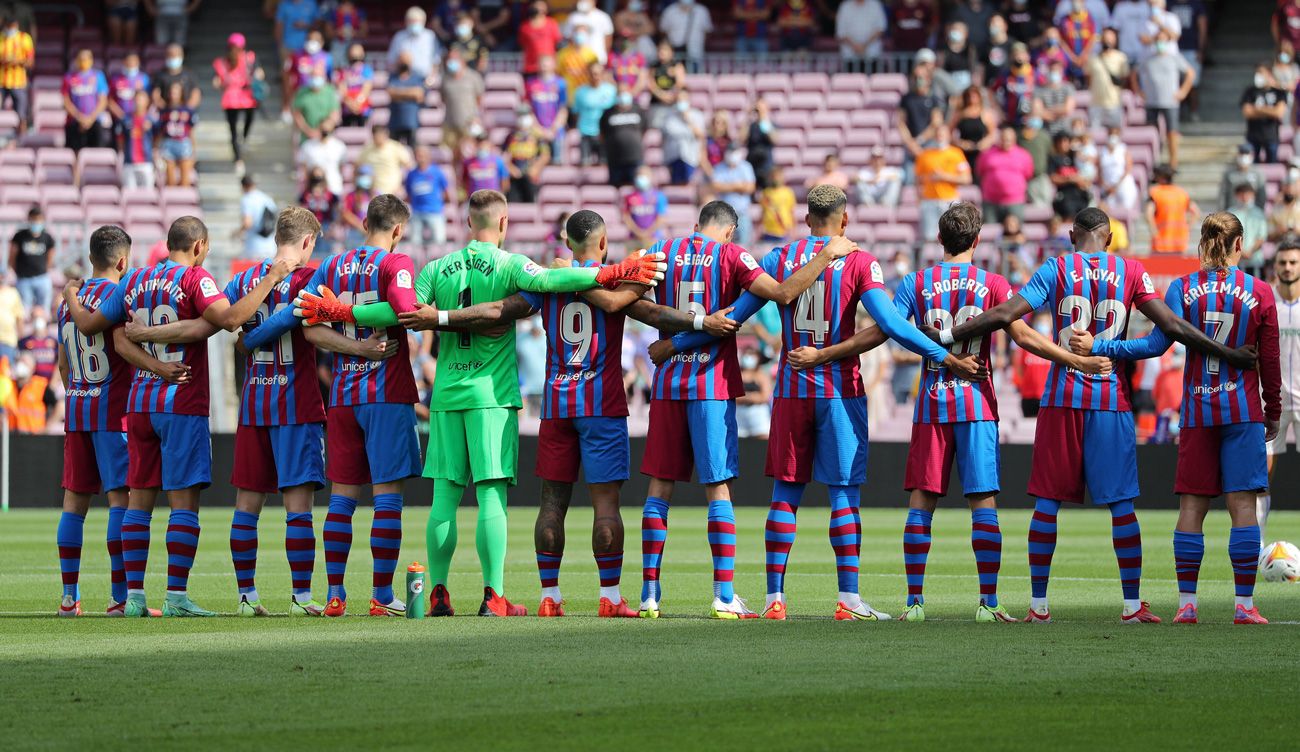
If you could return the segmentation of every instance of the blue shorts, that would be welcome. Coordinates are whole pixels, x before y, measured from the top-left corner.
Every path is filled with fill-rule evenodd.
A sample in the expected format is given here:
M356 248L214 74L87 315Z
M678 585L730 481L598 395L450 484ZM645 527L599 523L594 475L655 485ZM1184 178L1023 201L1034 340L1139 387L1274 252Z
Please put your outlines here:
M904 490L919 490L940 496L946 496L952 465L955 458L965 497L992 494L1000 490L1000 460L998 422L989 420L947 423L914 423L912 431L905 476Z
M867 397L849 398L778 398L774 400L768 443L765 474L777 480L795 483L806 483L813 479L827 485L857 486L865 483L868 443Z
M181 139L165 138L161 144L161 149L163 156L166 161L184 161L192 158L194 151L192 139Z
M540 423L537 460L535 474L541 479L559 483L576 483L580 464L588 484L626 481L630 476L630 452L626 417L593 416L589 417L545 419Z
M332 406L327 411L327 434L328 478L331 482L348 485L377 484L403 480L420 474L420 450L413 405L402 403L373 403L351 406Z
M1181 429L1179 437L1178 460L1175 482L1175 493L1193 495L1213 498L1225 493L1262 491L1268 488L1267 452L1264 438L1266 431L1263 423L1237 423L1218 426L1188 427Z
M166 413L128 413L128 442L129 452L128 485L132 488L161 488L166 491L197 487L204 488L211 484L211 443L208 416L185 415Z
M1085 486L1094 504L1101 505L1137 498L1140 493L1137 474L1135 426L1131 412L1051 407L1043 407L1038 414L1028 491L1031 496L1058 501L1083 502Z
M690 481L693 467L700 483L711 484L725 482L738 476L738 442L734 400L651 400L647 444L641 469L642 474L662 480Z
M127 475L128 457L126 432L108 431L75 431L65 434L64 454L63 487L75 493L90 494L127 488Z
M309 484L314 489L323 488L325 481L325 444L323 423L307 423L279 426L238 425L235 440L234 463L231 482L236 488L264 493L274 493L281 489Z

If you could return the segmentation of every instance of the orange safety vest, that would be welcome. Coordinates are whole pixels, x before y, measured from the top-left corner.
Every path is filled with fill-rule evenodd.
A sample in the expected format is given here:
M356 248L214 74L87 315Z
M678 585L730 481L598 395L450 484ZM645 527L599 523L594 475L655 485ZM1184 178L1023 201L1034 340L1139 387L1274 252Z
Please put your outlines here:
M1151 241L1151 249L1153 253L1185 254L1189 246L1189 228L1187 220L1187 214L1191 200L1186 191L1178 186L1158 184L1151 186L1149 193L1154 206L1155 222L1154 235Z
M45 429L47 412L44 397L49 381L46 377L33 376L17 393L10 410L9 416L10 428L21 433L42 433Z

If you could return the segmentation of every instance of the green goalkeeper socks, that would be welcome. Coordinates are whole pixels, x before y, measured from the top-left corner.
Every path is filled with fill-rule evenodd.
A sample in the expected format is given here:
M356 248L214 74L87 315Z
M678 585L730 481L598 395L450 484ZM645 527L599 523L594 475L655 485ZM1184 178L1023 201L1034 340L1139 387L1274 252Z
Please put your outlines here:
M456 513L464 492L464 487L444 479L435 479L432 505L426 529L426 538L429 580L431 585L446 585L451 562L457 543L457 534Z
M476 537L476 545L486 587L491 587L498 595L503 595L504 568L507 546L507 515L506 508L508 481L504 479L478 482L475 489L479 508Z

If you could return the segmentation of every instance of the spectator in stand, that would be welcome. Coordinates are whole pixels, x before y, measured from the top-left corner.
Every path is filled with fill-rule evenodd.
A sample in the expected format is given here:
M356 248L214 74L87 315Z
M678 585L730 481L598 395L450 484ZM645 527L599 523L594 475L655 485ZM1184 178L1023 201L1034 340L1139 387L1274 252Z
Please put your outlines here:
M366 164L357 168L354 178L353 190L344 195L340 205L339 218L345 232L344 239L345 250L351 250L362 244L367 234L364 225L364 221L369 203L375 195L373 188L373 169ZM416 208L417 197L407 188L407 197L412 207L412 218L408 226L408 232L414 243L418 245L422 244L422 233L417 229Z
M19 331L23 328L26 316L26 310L21 298L14 286L14 273L11 268L0 274L0 359L8 359L10 365L16 361L18 354Z
M550 147L552 162L556 164L564 164L566 155L564 139L569 116L568 104L569 98L566 82L555 73L555 58L547 56L539 59L539 73L525 82L525 92L538 126Z
M677 0L664 8L659 21L659 29L673 50L676 59L685 63L692 72L698 71L705 49L706 36L713 31L714 27L710 11L703 3L696 0Z
M686 73L683 64L675 59L672 47L665 40L658 43L656 63L649 70L650 112L652 127L659 127L670 108L674 107L679 99L679 95L685 92Z
M570 13L561 30L571 43L588 48L602 64L606 64L613 38L614 30L613 20L605 11L598 8L594 0L578 0L574 12ZM580 41L577 37L577 30L584 27L587 32Z
M618 94L617 89L603 67L598 63L592 63L589 76L591 82L582 86L574 93L573 109L580 137L580 162L585 165L599 164L602 160L601 143L601 128L602 118L606 110L613 106Z
M828 184L847 192L850 180L848 174L841 169L840 159L835 152L830 152L823 158L823 168L821 173L807 178L804 185L806 190L820 184Z
M55 262L55 240L45 227L44 215L40 206L33 204L27 213L27 225L13 235L10 242L9 267L16 274L16 288L26 311L49 312L52 300L50 272Z
M197 112L185 101L182 84L178 82L172 84L169 92L167 106L162 109L159 116L160 150L166 169L166 186L193 186L195 182L195 153L193 139L193 129L197 122Z
M1140 38L1146 49L1143 60L1156 53L1155 47L1162 34L1167 35L1172 47L1177 51L1177 42L1181 35L1182 29L1178 17L1166 10L1166 0L1148 0L1150 10L1148 19L1143 27L1143 32Z
M1126 86L1131 73L1127 56L1118 47L1118 35L1114 29L1104 29L1101 35L1101 51L1089 58L1085 68L1089 85L1090 96L1089 113L1091 127L1121 128L1125 122L1125 113L1121 92Z
M368 124L372 109L370 97L373 89L374 75L373 69L365 60L364 46L355 42L348 50L346 66L339 68L335 74L335 82L341 101L341 124L346 127L362 127Z
M632 184L637 170L644 162L643 137L648 125L646 114L635 102L630 91L625 86L618 90L614 105L606 110L601 117L600 124L601 143L609 175L610 184L619 188Z
M1005 17L1008 28L1008 33L1011 39L1024 45L1036 47L1042 43L1045 26L1045 20L1039 7L1030 7L1027 0L1013 0L1007 7Z
M409 147L414 144L416 133L419 127L419 113L426 97L426 86L423 78L414 75L410 69L409 55L400 57L395 69L391 73L388 84L388 92L390 99L388 124L393 138ZM456 150L452 149L453 158L456 154ZM446 139L445 129L442 136Z
M1010 214L1022 219L1027 196L1028 185L1034 174L1033 160L1029 153L1017 144L1017 134L1012 126L1004 126L998 131L996 144L982 152L975 163L974 171L982 191L983 205L983 222L987 224L1000 223Z
M30 103L28 89L28 80L35 61L34 45L31 35L21 30L16 18L5 18L3 35L0 39L0 106L9 105L19 116L19 135L25 133L31 117Z
M982 60L986 57L991 45L990 37L993 18L998 15L998 8L996 3L983 0L957 0L950 5L945 17L948 23L963 23L968 32L968 43L973 47L978 58ZM1005 21L1001 27L1005 33Z
M1020 396L1022 415L1026 418L1036 418L1039 414L1041 399L1052 363L1044 358L1016 346L1014 350L1013 365L1013 383ZM1050 339L1057 335L1052 328L1052 318L1048 312L1039 312L1034 315L1032 326L1042 335Z
M477 16L476 27L483 36L485 44L490 48L506 51L517 51L516 40L518 29L518 22L515 17L515 9L508 6L513 4L513 0L477 0Z
M1098 38L1104 27L1102 22L1092 15L1085 0L1071 0L1070 10L1058 23L1058 28L1064 53L1067 61L1066 75L1077 83L1083 81L1090 61L1097 51Z
M1272 64L1271 69L1278 86L1289 92L1293 92L1300 81L1300 67L1295 60L1295 52L1289 41L1283 40L1280 44Z
M794 210L797 202L795 194L786 183L783 169L775 166L770 177L770 185L761 189L760 194L762 240L767 244L778 245L785 243L794 235L795 229Z
M902 170L887 163L885 148L878 145L871 148L869 163L859 172L856 183L857 200L864 204L892 207L897 206L904 178Z
M1145 101L1148 125L1158 126L1163 119L1169 155L1169 165L1176 170L1178 163L1178 147L1180 139L1179 116L1180 106L1195 82L1195 75L1188 63L1177 51L1176 44L1167 32L1161 31L1155 44L1155 53L1144 60L1138 68L1137 75L1139 90Z
M775 129L770 117L769 106L765 98L760 95L752 108L746 138L747 158L754 170L760 190L768 185L774 164L772 153L775 143Z
M287 123L292 121L288 107L297 84L293 77L293 64L299 53L305 48L309 32L319 16L319 10L316 0L281 0L276 7L274 33L277 40L282 64L281 71L282 90L286 95L282 98L286 105L282 111L282 119Z
M1271 20L1271 33L1276 45L1280 45L1283 40L1289 41L1294 49L1300 49L1300 0L1284 0L1279 2Z
M1024 43L1016 42L1011 47L1011 60L1006 72L999 78L993 81L991 87L992 93L998 101L1003 120L1019 127L1023 125L1026 118L1035 112L1035 91L1037 83L1036 76L1030 60L1029 49Z
M676 105L661 122L663 162L668 166L670 185L685 185L690 183L699 167L705 135L705 122L703 114L691 106L689 93L684 90L679 93Z
M1123 52L1134 67L1146 57L1146 46L1141 37L1145 31L1145 26L1151 15L1151 10L1147 0L1118 0L1111 12L1111 21L1107 26L1116 30L1118 49Z
M551 162L549 144L538 127L529 107L524 104L517 114L516 127L507 138L504 148L507 168L510 175L510 191L509 198L510 202L535 203L542 170Z
M155 179L153 149L159 121L157 114L153 107L150 95L144 91L136 91L132 113L123 120L120 125L119 135L123 160L122 171L122 188L151 188L155 186Z
M1170 164L1160 164L1154 170L1155 184L1150 187L1146 211L1146 217L1151 239L1151 250L1153 254L1172 254L1185 255L1189 248L1190 226L1200 215L1199 208L1184 189L1174 184L1175 169Z
M704 172L706 177L711 177L713 169L723 161L727 151L733 144L733 139L730 116L727 110L715 110L712 116L707 134L704 143L703 159L700 165Z
M1243 92L1240 102L1241 112L1246 121L1246 141L1252 148L1255 161L1262 163L1274 163L1278 161L1278 150L1280 139L1280 126L1288 104L1289 92L1278 87L1269 66L1261 63L1256 68L1252 85Z
M401 187L404 175L415 163L409 148L391 138L387 127L375 124L372 128L372 138L370 143L363 147L357 158L357 165L368 165L372 170L375 193L380 194L388 193L397 194Z
M955 143L967 157L968 163L973 171L981 152L993 145L997 139L996 124L991 112L984 104L982 90L978 87L972 86L962 93L959 106L953 111L949 129L956 134Z
M433 153L429 146L421 146L416 149L416 165L406 174L403 184L412 212L408 230L414 243L422 247L426 244L426 236L436 247L445 244L447 240L445 206L451 199L450 185L442 169L433 163Z
M817 26L817 20L811 0L783 0L776 11L776 24L781 50L789 52L807 52L811 49Z
M958 88L951 74L942 67L937 65L938 58L935 52L929 49L922 49L914 55L913 76L926 76L930 81L930 92L937 97L941 103L942 114L946 117L951 101L964 89Z
M527 19L519 28L518 41L522 54L522 73L526 78L537 75L540 57L555 57L560 43L564 38L556 21L548 16L548 6L544 0L536 0L528 6Z
M1228 211L1238 218L1243 227L1242 252L1244 261L1253 259L1268 238L1268 219L1262 209L1257 205L1255 191L1249 183L1242 183L1235 186L1234 199Z
M1036 50L1034 64L1040 80L1048 78L1052 64L1059 64L1063 71L1068 65L1068 60L1061 42L1059 29L1054 26L1046 28L1043 46Z
M1041 116L1050 135L1054 137L1058 134L1068 132L1075 106L1075 91L1072 85L1066 80L1064 64L1059 61L1053 61L1049 66L1045 84L1036 87L1034 93L1034 109Z
M465 64L457 50L450 50L447 56L444 74L441 78L440 93L444 111L444 118L442 126L443 143L452 153L452 170L459 170L463 151L462 144L472 125L478 122L483 111L482 100L486 90L483 76ZM381 186L384 182L377 174L376 183Z
M1016 142L1030 154L1034 165L1034 175L1028 186L1028 198L1030 203L1039 206L1050 205L1054 192L1048 172L1049 157L1052 150L1052 140L1043 129L1042 119L1035 116L1026 119Z
M324 50L324 36L318 29L313 29L309 33L303 49L293 57L290 95L309 83L315 77L324 77L326 81L331 81L333 77L333 57Z
M1070 133L1060 133L1053 137L1053 150L1048 159L1048 172L1050 180L1056 191L1052 204L1055 217L1064 222L1071 222L1078 212L1088 207L1091 197L1092 182L1080 168L1078 156L1072 147L1073 141Z
M167 47L163 69L151 76L154 105L160 109L166 106L167 97L173 83L178 82L182 84L185 99L189 107L197 110L201 104L202 94L197 76L185 67L184 48L174 44Z
M489 139L485 134L475 140L473 155L465 161L461 178L461 188L466 199L475 192L482 190L494 190L506 194L509 190L509 172L504 160L493 148Z
M1202 78L1204 57L1208 39L1208 14L1203 0L1170 0L1167 10L1178 19L1181 31L1177 39L1179 51L1193 69L1196 83L1190 93L1187 102L1189 113L1194 122L1199 119L1199 83ZM1290 85L1284 87L1290 90Z
M883 41L888 27L886 12L880 0L846 0L840 4L836 14L835 36L839 45L843 68L848 72L874 72L875 62L883 54Z
M767 0L736 0L732 9L732 18L735 23L735 52L742 55L764 56L769 52L768 25L772 17L772 3Z
M304 190L299 198L299 204L311 212L320 223L322 237L328 239L337 217L339 199L328 187L324 173L317 168L308 172Z
M417 6L411 6L405 14L405 26L393 36L387 54L387 61L390 69L394 67L405 52L409 57L407 61L412 74L431 86L440 61L438 41L433 31L426 27L427 17L425 11Z
M615 42L614 49L608 54L608 67L612 73L616 84L627 87L638 101L649 86L646 58L636 49L632 39L620 35Z
M655 33L654 23L646 12L644 0L618 0L613 18L616 36L630 38L634 50L642 55L647 62L656 56L656 44L653 37Z
M150 90L150 77L140 69L140 59L137 53L131 52L123 60L123 65L120 71L109 79L110 95L108 101L108 108L116 128L130 116L134 110L137 92L144 91L147 95Z
M949 78L954 89L964 93L976 80L978 61L974 47L968 43L968 31L963 23L953 23L947 28L944 38L944 44L939 49L936 64Z
M1236 188L1241 184L1251 185L1258 206L1263 210L1266 206L1268 181L1254 165L1253 154L1255 149L1249 144L1242 143L1238 148L1237 156L1234 162L1226 168L1221 178L1218 196L1219 209L1226 210L1233 205Z
M890 9L890 37L893 50L897 52L914 52L928 47L937 32L939 17L930 0L900 0Z
M1009 69L1012 43L1008 35L1006 19L1000 15L994 15L988 25L987 45L984 49L982 60L982 73L981 80L990 88L1003 79Z
M160 46L172 44L186 46L189 20L189 15L198 10L203 0L143 0L145 10L153 19L156 44Z
M766 366L760 362L758 350L752 346L746 346L739 356L741 382L745 392L737 397L735 411L738 437L767 441L772 422L771 409L774 381L770 364Z
M602 73L607 69L599 61L594 53L586 45L568 44L560 50L555 59L558 72L563 78L570 96L575 96L578 89L593 82L592 71L594 65L600 65ZM576 31L581 34L586 34L585 26Z
M318 137L321 128L337 126L341 118L341 106L337 90L328 84L324 75L314 75L294 96L292 104L292 120L299 133L299 142Z
M1275 203L1272 211L1269 215L1269 241L1278 242L1286 236L1300 231L1300 170L1291 167L1288 171L1285 183L1281 187L1280 195Z
M727 149L723 161L713 168L711 183L717 198L731 206L738 213L738 222L733 239L734 243L747 247L752 243L752 222L749 212L756 187L756 180L752 167L745 158L744 149L735 143Z
M52 378L57 367L58 359L58 341L50 335L47 308L33 312L30 333L18 342L19 357L30 358L34 366L35 375L48 379Z
M484 39L475 33L475 26L473 16L469 11L461 11L457 18L454 28L454 35L449 46L460 51L461 57L465 64L484 74L488 71L489 49Z
M972 184L971 169L962 151L951 144L949 131L944 127L935 130L929 145L917 156L915 167L916 184L920 203L920 233L923 242L937 242L939 217L959 195L958 187Z
M77 151L84 147L108 147L112 145L109 130L110 119L107 110L109 88L103 72L95 67L93 54L84 48L77 55L73 70L64 76L62 88L64 108L67 114L65 130L65 142L68 148Z
M347 54L354 41L365 39L369 34L369 27L366 12L358 7L354 0L340 0L333 10L323 9L323 20L322 29L326 36L335 69L346 67L348 59Z
M327 187L332 194L342 197L344 189L342 174L342 164L347 152L347 147L340 138L335 137L333 127L328 124L324 124L319 128L317 137L305 140L298 148L297 160L304 176L318 170L324 175Z
M139 0L105 0L106 18L108 34L108 43L114 46L135 47L138 43L137 37L139 18Z
M244 169L241 146L241 141L246 143L251 129L258 104L252 93L253 82L258 75L263 75L260 69L256 67L255 53L246 49L246 39L242 33L234 33L229 36L227 42L227 54L213 61L214 75L213 86L221 92L221 104L229 129L236 174L242 176ZM239 125L241 115L243 119L242 133Z
M665 223L668 206L667 197L654 186L651 169L643 165L636 172L633 190L623 198L622 217L630 235L630 248L639 249L648 248L657 241L665 237Z
M922 145L935 137L936 131L944 129L942 101L931 92L930 78L921 71L913 73L910 91L901 97L894 121L904 148L904 175L910 175L915 161L922 151Z
M1098 177L1097 192L1099 200L1109 207L1121 209L1127 212L1135 212L1138 207L1138 191L1136 182L1132 172L1132 159L1128 149L1122 139L1120 127L1113 127L1108 130L1107 139L1098 152Z

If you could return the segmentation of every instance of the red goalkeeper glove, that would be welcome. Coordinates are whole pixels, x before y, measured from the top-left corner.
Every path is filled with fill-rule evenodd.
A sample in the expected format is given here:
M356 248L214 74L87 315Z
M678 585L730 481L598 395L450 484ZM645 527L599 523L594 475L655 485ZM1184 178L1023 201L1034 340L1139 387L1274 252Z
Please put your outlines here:
M295 315L304 319L307 326L336 322L355 323L352 305L341 302L331 289L324 285L317 287L321 295L315 295L305 290L301 291L294 303L295 307Z
M664 262L665 257L663 253L647 254L643 251L638 251L617 264L602 266L596 275L596 282L607 289L614 289L623 283L633 283L654 286L663 278L667 266Z

